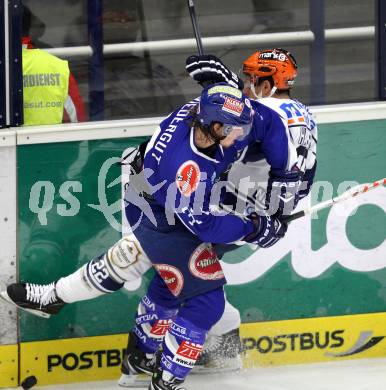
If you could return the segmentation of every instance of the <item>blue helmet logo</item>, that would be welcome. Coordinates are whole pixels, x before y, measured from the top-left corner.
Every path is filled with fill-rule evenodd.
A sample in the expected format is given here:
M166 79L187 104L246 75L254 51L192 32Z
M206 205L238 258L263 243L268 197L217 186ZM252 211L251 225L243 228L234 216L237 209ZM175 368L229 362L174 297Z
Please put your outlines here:
M208 126L213 122L237 126L251 125L252 122L253 112L250 101L241 91L225 83L218 83L206 88L202 91L197 118L202 124Z

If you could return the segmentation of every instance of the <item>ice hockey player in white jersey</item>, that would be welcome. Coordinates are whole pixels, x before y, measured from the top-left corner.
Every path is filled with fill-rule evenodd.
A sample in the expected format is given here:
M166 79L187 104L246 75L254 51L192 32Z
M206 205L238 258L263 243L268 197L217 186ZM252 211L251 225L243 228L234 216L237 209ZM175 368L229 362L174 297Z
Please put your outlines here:
M232 72L214 55L190 56L186 62L186 68L191 77L202 85L206 85L211 82L226 81L241 89L253 99L277 112L283 119L286 124L288 143L293 145L287 149L290 155L295 149L297 156L288 156L289 161L296 161L295 168L301 172L302 184L293 195L292 206L285 211L290 199L283 197L281 204L277 205L279 213L289 213L297 204L299 200L307 196L312 185L316 169L316 159L317 127L314 118L306 106L291 96L291 90L295 83L298 68L296 60L291 53L283 49L276 48L255 52L244 61L242 69L244 86L236 75ZM273 192L282 190L281 184L286 180L276 180L279 172L274 172L265 157L264 149L261 144L257 143L245 150L238 162L235 163L227 174L228 187L227 198L223 207L235 209L240 213L247 213L249 210L237 210L237 196L247 201L252 209L265 209L270 200L275 199ZM242 350L239 333L240 321L240 315L237 309L228 302L221 319L210 331L202 356L196 367L196 371L204 372L237 368L240 363L240 354ZM245 184L245 177L254 178ZM280 195L275 198L280 199Z
M288 127L288 134L292 143L295 145L297 153L297 161L296 166L304 175L302 180L313 179L316 167L316 159L317 127L314 119L307 106L295 99L291 97L291 88L293 87L297 73L297 63L293 56L287 51L283 49L273 49L254 53L243 62L243 71L245 83L244 92L248 94L251 99L256 99L261 103L274 110L284 119ZM312 184L312 180L308 180L309 184Z

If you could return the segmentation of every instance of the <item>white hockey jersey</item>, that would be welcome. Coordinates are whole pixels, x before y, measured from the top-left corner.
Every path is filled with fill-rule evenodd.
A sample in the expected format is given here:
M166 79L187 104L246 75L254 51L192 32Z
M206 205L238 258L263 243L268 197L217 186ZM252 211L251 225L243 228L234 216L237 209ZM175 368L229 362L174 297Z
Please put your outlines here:
M299 170L303 172L310 171L314 166L316 162L317 134L317 126L313 117L307 106L294 99L280 99L271 97L259 99L258 102L270 108L278 113L286 124L286 128L288 144L288 165L289 169L293 168L292 164L296 160L296 165ZM265 158L264 151L257 142L256 145L248 147L242 154L238 162L235 163L228 174L228 186L227 191L235 194L244 201L250 204L254 204L255 209L264 209L265 195L270 167ZM242 213L246 214L251 211L247 209Z
M280 99L271 97L260 99L259 102L276 111L284 120L287 123L289 140L295 147L298 153L298 158L297 167L303 172L312 168L316 160L317 128L315 121L307 106L294 99Z

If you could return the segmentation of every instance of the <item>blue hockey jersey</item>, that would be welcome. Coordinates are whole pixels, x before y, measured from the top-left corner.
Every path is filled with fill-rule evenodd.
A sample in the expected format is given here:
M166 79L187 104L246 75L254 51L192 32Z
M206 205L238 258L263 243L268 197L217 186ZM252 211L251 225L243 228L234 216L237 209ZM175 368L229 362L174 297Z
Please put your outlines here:
M252 222L236 215L220 213L211 207L218 204L222 185L216 181L222 173L229 168L232 163L238 159L243 149L250 143L261 142L264 151L268 162L275 168L285 169L288 162L288 139L283 121L272 109L253 101L253 107L255 112L252 130L247 139L237 142L232 146L225 149L218 145L216 150L209 156L197 148L194 141L194 131L190 123L191 117L190 110L197 105L197 99L171 113L160 125L147 146L144 162L144 169L149 169L152 173L147 179L151 188L158 188L151 196L170 213L176 215L187 228L204 242L221 243L231 243L242 239L247 235L253 232L254 227Z

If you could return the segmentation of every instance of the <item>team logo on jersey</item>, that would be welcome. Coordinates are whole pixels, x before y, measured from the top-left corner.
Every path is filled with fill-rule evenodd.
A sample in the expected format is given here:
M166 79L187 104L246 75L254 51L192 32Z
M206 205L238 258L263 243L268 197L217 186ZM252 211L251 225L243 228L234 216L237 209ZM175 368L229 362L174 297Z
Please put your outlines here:
M200 171L199 167L197 163L191 160L189 160L182 164L179 168L176 175L176 184L178 189L184 196L188 197L197 189L200 179Z
M195 250L192 254L189 260L189 269L192 274L198 278L205 280L215 280L224 278L224 274L220 263L218 258L212 245L207 243L201 243Z
M157 320L153 326L150 332L151 336L155 338L163 338L164 334L165 335L169 328L172 322L172 320L170 319L168 320Z
M226 111L234 115L239 116L240 116L243 111L244 107L244 103L232 98L226 96L225 99L225 101L223 105L222 110Z
M172 294L177 297L180 294L184 284L184 279L183 275L176 267L166 264L155 264L154 266L159 274L166 284Z

